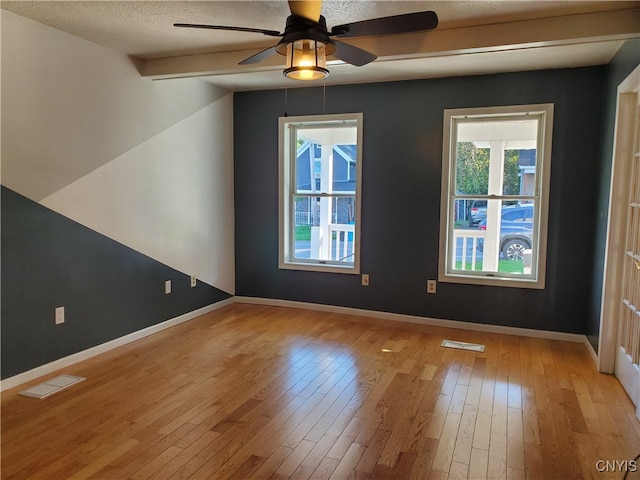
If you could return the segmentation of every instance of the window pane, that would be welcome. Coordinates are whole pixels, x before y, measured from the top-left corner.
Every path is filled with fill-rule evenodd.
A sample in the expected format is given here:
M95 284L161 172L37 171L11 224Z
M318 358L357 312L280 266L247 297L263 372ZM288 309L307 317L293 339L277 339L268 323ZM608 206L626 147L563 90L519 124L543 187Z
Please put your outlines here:
M460 121L457 128L456 149L456 176L455 181L456 195L534 195L536 182L535 178L538 119L505 118L499 119L491 119Z
M531 274L531 252L535 249L534 222L535 202L510 204L501 200L490 200L485 201L486 207L481 220L474 226L465 226L459 222L454 222L453 228L452 243L455 259L451 266L453 271L473 271L490 273L513 274Z
M517 150L505 150L505 157L504 174L503 195L524 195L531 196L535 195L536 175L536 161L537 153L535 148L526 148Z
M486 195L488 191L489 167L489 148L476 148L472 142L458 142L456 152L456 194L469 195Z
M355 198L342 196L330 197L294 196L295 211L294 255L296 259L308 259L320 261L334 261L348 263L353 263L355 251L354 244L356 203Z
M357 149L356 141L357 127L340 125L323 128L297 128L296 133L296 154L295 175L296 181L295 188L298 193L308 192L329 193L356 191L356 171Z

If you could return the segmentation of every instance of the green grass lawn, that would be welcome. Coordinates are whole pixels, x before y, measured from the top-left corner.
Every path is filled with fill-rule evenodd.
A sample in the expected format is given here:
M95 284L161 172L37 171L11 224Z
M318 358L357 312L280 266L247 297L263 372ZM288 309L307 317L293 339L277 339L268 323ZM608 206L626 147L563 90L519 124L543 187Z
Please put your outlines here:
M295 232L295 240L309 241L311 236L311 225L297 225ZM332 235L332 239L336 239L336 234L335 231Z
M505 273L523 273L523 260L507 260L499 259L498 272ZM476 262L476 271L482 271L482 260ZM462 270L462 262L457 260L456 264L455 269ZM471 265L468 261L465 266L465 270L471 270Z
M311 226L307 225L297 225L295 231L295 240L310 240L311 232Z

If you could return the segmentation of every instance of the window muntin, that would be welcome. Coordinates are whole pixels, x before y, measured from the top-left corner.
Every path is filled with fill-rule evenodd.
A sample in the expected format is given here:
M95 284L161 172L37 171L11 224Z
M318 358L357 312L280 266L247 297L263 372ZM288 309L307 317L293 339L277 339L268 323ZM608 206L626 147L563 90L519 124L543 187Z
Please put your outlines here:
M441 230L439 281L539 288L544 288L550 152L553 105L544 105L446 110L444 130Z
M280 231L279 268L352 273L359 273L359 252L360 184L362 132L362 114L344 114L301 117L285 117L280 119Z

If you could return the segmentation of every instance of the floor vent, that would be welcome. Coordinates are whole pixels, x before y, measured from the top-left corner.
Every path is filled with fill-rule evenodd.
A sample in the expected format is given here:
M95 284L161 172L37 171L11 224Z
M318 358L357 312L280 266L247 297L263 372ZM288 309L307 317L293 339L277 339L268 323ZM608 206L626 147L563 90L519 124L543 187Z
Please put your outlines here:
M66 375L60 375L60 376L50 379L45 382L41 383L21 392L20 395L41 399L49 396L73 385L86 379L85 378L76 376Z
M478 352L485 352L485 345L469 343L465 342L450 340L443 340L440 347L453 348Z

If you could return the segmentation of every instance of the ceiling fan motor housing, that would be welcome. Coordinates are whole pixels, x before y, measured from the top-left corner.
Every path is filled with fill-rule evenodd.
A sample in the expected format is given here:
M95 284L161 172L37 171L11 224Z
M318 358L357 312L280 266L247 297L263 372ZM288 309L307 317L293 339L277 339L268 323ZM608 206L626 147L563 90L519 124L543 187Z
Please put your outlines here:
M327 56L336 52L336 46L330 38L327 30L325 17L321 15L318 22L314 22L305 18L294 15L290 15L287 19L285 30L282 38L275 48L276 52L284 56L287 54L287 45L298 40L314 40L322 43L325 47Z

